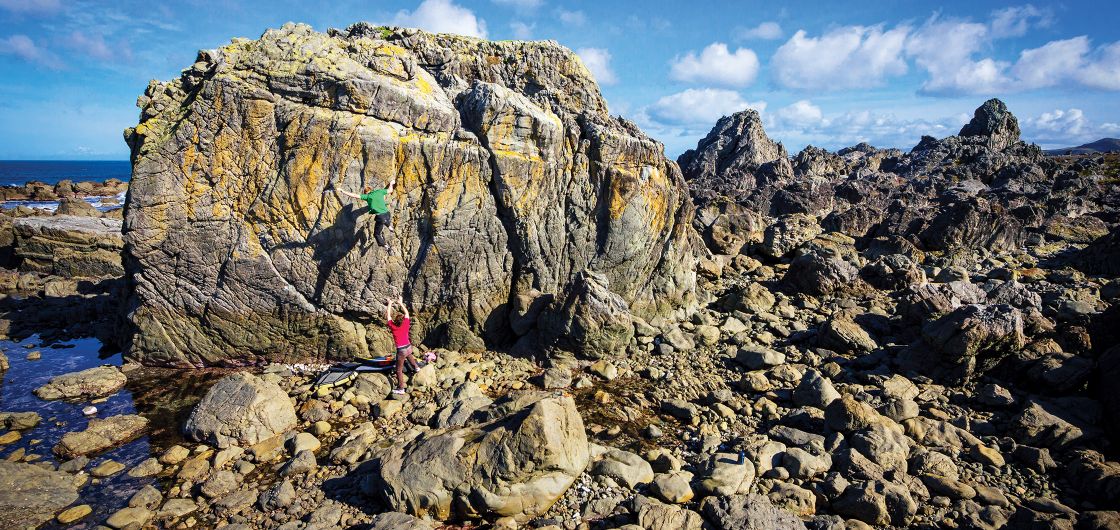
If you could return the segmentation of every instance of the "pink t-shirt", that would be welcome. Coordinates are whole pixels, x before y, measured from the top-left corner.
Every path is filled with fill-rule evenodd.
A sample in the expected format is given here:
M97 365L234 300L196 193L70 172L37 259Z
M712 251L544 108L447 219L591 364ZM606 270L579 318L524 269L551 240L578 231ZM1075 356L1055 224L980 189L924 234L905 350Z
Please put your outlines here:
M410 322L409 318L403 318L400 325L395 324L391 319L387 323L393 335L395 343L398 348L410 345Z

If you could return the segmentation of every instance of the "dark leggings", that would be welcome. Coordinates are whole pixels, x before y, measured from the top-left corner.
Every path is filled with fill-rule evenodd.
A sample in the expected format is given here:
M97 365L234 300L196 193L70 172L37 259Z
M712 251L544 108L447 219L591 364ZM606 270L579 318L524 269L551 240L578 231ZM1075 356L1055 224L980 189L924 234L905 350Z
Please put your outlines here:
M398 347L396 357L396 366L397 388L405 388L404 368L407 357L410 366L415 370L419 370L419 366L412 353L412 345L407 345L409 346Z
M384 229L391 224L391 214L387 212L385 213L375 215L375 220L374 235L378 245L383 247L388 246L384 236Z

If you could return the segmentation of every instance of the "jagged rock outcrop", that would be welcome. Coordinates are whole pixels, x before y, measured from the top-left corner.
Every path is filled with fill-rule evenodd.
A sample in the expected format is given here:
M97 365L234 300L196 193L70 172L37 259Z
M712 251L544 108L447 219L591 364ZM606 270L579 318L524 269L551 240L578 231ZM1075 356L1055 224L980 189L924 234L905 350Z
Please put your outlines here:
M696 203L702 205L712 202L721 196L741 203L753 198L761 204L769 199L765 195L777 180L794 176L785 147L768 138L763 130L762 121L757 111L748 109L720 119L706 137L699 142L696 149L686 151L678 159L678 163L689 185ZM764 198L756 198L759 194L764 194Z
M131 355L147 363L179 365L230 364L312 357L346 357L390 346L379 317L386 296L401 293L414 309L413 340L467 350L512 343L517 335L508 323L513 300L557 294L583 269L603 275L636 315L648 317L672 312L692 303L697 245L687 191L677 166L664 158L662 146L624 120L609 117L595 82L574 53L551 42L498 42L357 24L345 30L320 34L305 25L290 25L201 54L177 81L152 83L141 99L141 123L125 132L133 156L133 173L124 226L126 265L131 281ZM372 243L373 218L361 205L330 190L383 186L396 178L392 256ZM517 332L529 333L533 322L521 322Z
M980 137L988 147L1001 150L1011 146L1020 141L1020 130L1018 121L1001 100L993 98L987 101L975 111L973 119L960 130L957 136L966 137Z

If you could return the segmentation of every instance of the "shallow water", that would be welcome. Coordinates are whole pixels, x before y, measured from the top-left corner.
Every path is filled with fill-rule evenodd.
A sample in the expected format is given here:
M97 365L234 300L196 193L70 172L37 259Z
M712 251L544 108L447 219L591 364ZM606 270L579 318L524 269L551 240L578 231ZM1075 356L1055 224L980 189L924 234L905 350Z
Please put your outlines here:
M11 366L0 381L0 410L8 412L36 411L43 417L42 422L34 428L23 432L20 440L10 445L0 447L0 457L6 457L19 448L55 465L62 463L50 451L65 433L84 429L90 420L81 412L90 402L44 401L31 392L55 376L102 365L121 365L120 353L103 352L100 341L90 338L68 341L41 348L37 336L19 343L6 340L0 341L0 348L7 356ZM126 465L129 469L149 457L156 456L180 441L179 426L191 408L220 373L212 372L185 373L166 370L160 371L141 370L129 373L126 387L112 396L92 403L98 410L95 417L105 418L112 415L138 413L152 421L149 434L125 445L91 457L86 472L109 458ZM90 504L94 513L68 528L93 528L113 512L128 505L128 498L146 484L155 484L157 478L129 478L126 470L105 479L92 479L81 489L78 504ZM41 360L27 360L27 354L34 351L41 351Z

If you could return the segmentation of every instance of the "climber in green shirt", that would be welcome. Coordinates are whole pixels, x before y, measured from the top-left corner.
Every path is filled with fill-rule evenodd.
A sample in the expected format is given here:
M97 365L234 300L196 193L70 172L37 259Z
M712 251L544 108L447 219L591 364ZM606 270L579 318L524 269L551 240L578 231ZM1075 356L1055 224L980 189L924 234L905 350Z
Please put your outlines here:
M391 254L391 249L386 240L383 231L387 227L392 231L390 210L386 201L387 196L392 194L396 182L394 178L386 188L375 189L369 186L365 187L361 195L342 190L337 190L342 194L366 203L371 213L375 214L375 222L374 235L378 244Z

